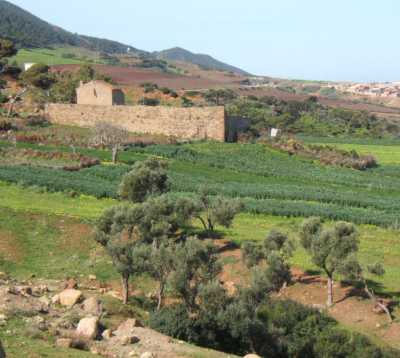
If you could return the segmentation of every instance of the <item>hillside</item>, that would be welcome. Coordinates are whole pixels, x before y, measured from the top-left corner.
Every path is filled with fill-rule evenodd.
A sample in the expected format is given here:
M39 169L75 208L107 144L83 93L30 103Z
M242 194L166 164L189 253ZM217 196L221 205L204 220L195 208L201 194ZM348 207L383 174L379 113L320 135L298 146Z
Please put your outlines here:
M93 50L102 51L108 53L125 53L129 47L131 52L143 53L143 51L138 50L131 46L110 40L74 34L44 21L21 8L5 0L0 0L0 36L8 38L14 41L20 48L26 48L47 47L60 45L81 47Z
M246 71L222 62L217 60L209 55L203 54L196 54L182 48L177 47L175 48L169 49L162 51L153 53L157 58L171 61L175 61L194 64L202 68L210 70L214 70L231 72L242 75L249 75Z

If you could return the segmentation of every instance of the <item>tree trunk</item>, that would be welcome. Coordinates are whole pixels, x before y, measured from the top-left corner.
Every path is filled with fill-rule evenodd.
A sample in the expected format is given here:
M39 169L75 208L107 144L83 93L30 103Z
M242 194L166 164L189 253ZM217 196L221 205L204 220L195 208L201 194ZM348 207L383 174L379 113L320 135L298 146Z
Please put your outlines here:
M207 224L203 218L199 215L198 218L202 224L204 228L204 230L208 230L208 228Z
M159 311L161 309L162 305L163 298L164 292L164 284L162 283L160 283L160 285L158 293L158 298L157 311Z
M118 157L118 147L116 146L115 145L112 149L112 163L115 164L116 164Z
M333 305L333 278L330 276L328 276L327 290L328 290L327 306L330 307Z
M369 289L369 288L365 279L363 280L364 284L364 289L370 299L379 307L384 311L388 318L390 325L393 321L393 319L391 314L390 311L387 306L381 303L376 297L373 291Z
M122 298L123 304L127 304L128 303L129 295L129 275L122 275L121 281L122 291Z

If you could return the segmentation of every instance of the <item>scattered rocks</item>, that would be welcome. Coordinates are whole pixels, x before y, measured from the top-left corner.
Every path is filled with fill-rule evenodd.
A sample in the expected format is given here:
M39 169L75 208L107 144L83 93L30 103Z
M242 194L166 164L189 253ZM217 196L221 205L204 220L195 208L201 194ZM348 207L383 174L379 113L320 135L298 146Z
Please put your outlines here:
M140 340L140 338L136 336L132 335L128 336L122 336L118 338L119 341L122 346L124 346L138 343Z
M48 286L46 285L40 285L32 288L32 294L38 296L42 296L46 293L49 292Z
M71 307L78 303L82 298L83 296L81 291L74 289L66 289L60 293L59 296L59 301L61 305Z
M91 340L97 337L99 326L99 321L98 317L87 317L80 320L76 332L77 336Z
M73 340L69 338L58 338L56 341L56 346L60 348L72 348L73 342Z

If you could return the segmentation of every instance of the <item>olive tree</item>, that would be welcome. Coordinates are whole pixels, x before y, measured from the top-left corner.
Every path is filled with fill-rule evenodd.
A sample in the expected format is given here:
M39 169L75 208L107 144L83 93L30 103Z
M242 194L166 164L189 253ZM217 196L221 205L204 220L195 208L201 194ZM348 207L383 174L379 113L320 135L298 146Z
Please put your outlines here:
M118 158L118 154L123 144L125 144L129 139L129 134L126 130L119 126L104 122L99 121L95 125L93 129L93 133L91 141L93 145L108 148L110 148L112 152L112 163L116 163Z
M323 270L328 279L327 292L327 306L330 307L333 305L333 287L334 277L336 273L343 272L346 264L358 250L358 237L356 229L353 224L344 222L338 222L331 228L324 228L320 218L314 217L304 221L301 227L300 233L300 237L302 245L310 255L313 262L316 266Z
M218 106L226 104L227 102L237 98L237 94L232 90L228 89L211 89L209 90L203 94L204 99L209 103Z
M214 231L217 224L229 228L232 224L235 217L243 208L243 204L239 200L233 199L227 199L219 196L214 199L206 188L202 187L197 201L197 209L195 216L201 223L206 231Z
M252 268L258 265L261 261L265 261L267 263L267 267L264 271L264 275L269 284L274 290L278 291L288 283L291 279L291 274L289 260L292 257L294 249L294 245L287 235L273 229L267 236L262 244L262 245L252 242L247 242L242 245L242 253L243 259L248 267Z
M166 162L155 159L151 159L144 161L135 163L131 171L124 176L119 188L119 196L123 199L134 203L139 202L143 202L151 196L162 194L170 190L170 185L167 173L167 167Z

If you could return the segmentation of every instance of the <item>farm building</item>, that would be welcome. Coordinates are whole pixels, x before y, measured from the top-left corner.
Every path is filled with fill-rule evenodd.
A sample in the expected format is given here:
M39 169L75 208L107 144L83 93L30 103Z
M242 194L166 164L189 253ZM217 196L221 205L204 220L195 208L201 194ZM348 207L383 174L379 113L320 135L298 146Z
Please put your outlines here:
M77 104L86 105L100 105L105 106L124 105L125 101L124 94L121 89L115 87L107 82L97 80L86 83L81 82L79 87L77 89Z

